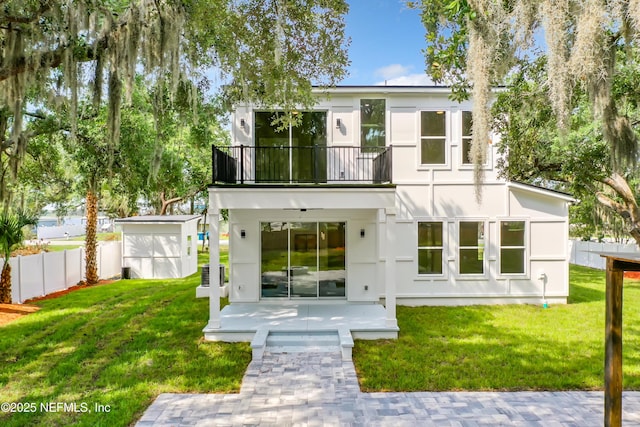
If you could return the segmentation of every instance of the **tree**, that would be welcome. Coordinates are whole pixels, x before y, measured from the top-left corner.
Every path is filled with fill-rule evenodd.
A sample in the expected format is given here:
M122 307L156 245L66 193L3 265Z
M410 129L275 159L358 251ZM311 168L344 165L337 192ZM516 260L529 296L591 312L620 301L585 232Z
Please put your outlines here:
M157 143L151 147L146 159L140 160L136 168L144 179L144 185L140 187L140 192L151 202L158 214L165 215L172 206L203 193L211 181L211 145L222 146L230 144L228 132L222 128L225 113L219 99L207 102L199 90L195 94L199 99L200 108L194 113L187 100L185 88L172 101L157 88L146 95L155 101L149 103L155 110L151 118L155 117Z
M0 157L0 165L6 165L11 174L0 173L0 200L8 204L12 196L6 191L10 178L15 179L35 126L25 126L23 119L27 105L46 106L47 110L61 111L69 122L69 141L78 141L75 159L87 190L87 282L97 281L95 266L95 224L93 220L97 215L97 195L105 175L110 175L121 134L122 107L131 101L136 73L141 72L147 85L167 92L171 101L185 84L191 84L193 95L197 86L205 89L209 84L202 67L216 67L222 79L234 81L228 88L228 99L260 100L288 109L311 103L311 81L323 85L331 85L345 75L347 41L344 37L344 16L348 8L344 0L189 0L185 1L165 0L88 0L36 1L10 0L3 3L3 13L0 17ZM107 102L104 126L98 134L84 125L86 114L99 113L105 89ZM163 95L157 98L155 111L164 112ZM92 98L92 106L80 105L80 99ZM106 159L106 162L91 163L88 159ZM195 107L198 96L191 96Z
M589 101L584 91L574 90L571 103L573 108L567 128L563 133L559 132L557 119L548 101L545 89L546 70L544 57L533 62L520 64L519 68L507 79L507 90L498 93L492 108L492 114L495 120L494 127L502 136L497 150L502 154L497 165L505 179L544 185L571 192L581 203L570 208L572 228L579 237L603 236L608 235L620 239L624 230L622 217L598 202L597 195L613 197L604 181L613 173L609 147L602 137L601 125L599 121L594 120ZM627 97L630 93L622 82L640 78L640 72L636 68L619 72L613 93L634 123L638 121L637 97ZM633 186L637 185L638 174L632 167L625 170L625 179Z
M86 118L79 123L76 131L75 138L71 138L63 132L59 135L63 138L66 151L69 153L74 165L77 178L76 185L79 191L85 193L86 228L85 247L85 277L88 284L98 284L97 257L97 232L98 206L101 186L111 174L117 159L103 131L106 123L106 111L95 111L90 107L86 107Z
M38 1L8 0L3 3L3 12L0 16L0 163L8 165L13 174L0 174L0 190L5 190L10 178L14 179L32 133L23 119L27 105L56 104L67 107L72 137L77 132L79 100L87 94L97 109L105 94L107 99L106 140L112 148L119 141L122 104L130 100L135 73L143 72L149 86L164 85L173 97L182 80L204 89L210 85L204 67L216 69L220 75L219 82L233 81L228 87L229 99L257 100L290 109L297 104L311 103L311 81L321 85L332 85L346 74L348 40L344 38L344 16L349 8L344 0L131 0L86 0ZM1 191L0 200L7 201L11 195Z
M0 303L5 303L9 304L12 302L11 281L11 266L9 260L13 249L23 241L23 227L30 225L36 225L38 219L21 211L14 213L4 211L0 216L0 252L4 258L4 262L0 278Z
M624 108L626 97L619 97L615 87L625 66L638 66L630 55L640 42L640 2L623 0L607 2L598 0L545 0L538 2L523 0L494 1L488 0L424 0L410 4L420 8L427 35L426 63L428 71L436 82L450 82L454 89L454 97L463 98L471 94L474 100L472 158L476 167L476 181L481 183L486 138L491 125L490 107L492 86L503 82L505 77L522 61L545 57L546 69L545 95L561 130L570 128L570 118L575 104L574 91L582 91L589 110L599 125L599 132L609 152L610 173L601 180L613 193L598 193L598 201L622 217L631 236L640 244L640 211L635 193L628 182L628 172L636 167L638 138L633 122ZM545 50L540 49L537 34L544 34Z

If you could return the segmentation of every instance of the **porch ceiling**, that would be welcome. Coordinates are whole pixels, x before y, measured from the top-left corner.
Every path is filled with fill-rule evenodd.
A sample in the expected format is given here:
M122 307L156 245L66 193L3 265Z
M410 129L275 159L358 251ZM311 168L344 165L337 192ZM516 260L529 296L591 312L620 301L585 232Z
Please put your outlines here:
M209 187L210 206L229 209L324 209L328 208L339 209L370 209L391 208L395 207L395 186L375 187L368 186L352 187L332 187L328 188L308 186L296 187L285 186L275 187L254 186L238 188L238 186L228 187Z

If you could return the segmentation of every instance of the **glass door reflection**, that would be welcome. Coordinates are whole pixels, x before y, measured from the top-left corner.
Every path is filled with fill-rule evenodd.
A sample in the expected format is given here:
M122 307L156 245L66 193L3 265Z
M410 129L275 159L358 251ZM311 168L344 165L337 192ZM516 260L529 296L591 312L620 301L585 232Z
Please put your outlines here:
M289 282L291 287L290 292L291 297L318 297L317 286L318 277L317 260L317 223L304 222L302 223L292 223L290 230L290 257Z
M287 272L289 263L288 256L288 223L284 222L263 222L261 225L261 297L289 297L288 275Z
M344 298L346 294L345 222L262 222L261 227L261 298Z
M345 238L345 222L319 222L319 248L318 252L319 280L319 296L324 297L343 297L347 294L345 293L346 275Z

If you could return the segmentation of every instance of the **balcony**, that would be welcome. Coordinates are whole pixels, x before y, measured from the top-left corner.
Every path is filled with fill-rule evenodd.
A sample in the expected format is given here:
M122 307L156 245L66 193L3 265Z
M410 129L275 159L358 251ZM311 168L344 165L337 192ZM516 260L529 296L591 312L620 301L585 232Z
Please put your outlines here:
M321 145L311 146L277 146L259 147L242 145L229 147L212 147L212 156L213 184L367 184L376 185L392 183L392 147L329 147Z

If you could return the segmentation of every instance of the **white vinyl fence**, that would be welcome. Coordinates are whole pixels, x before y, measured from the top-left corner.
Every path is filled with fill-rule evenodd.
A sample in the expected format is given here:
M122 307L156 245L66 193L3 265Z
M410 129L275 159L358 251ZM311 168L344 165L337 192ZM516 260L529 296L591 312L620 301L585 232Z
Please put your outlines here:
M69 288L74 286L84 279L85 267L85 256L83 247L61 252L44 252L36 255L22 256L10 258L12 281L12 299L14 303L22 303L29 299L42 296ZM97 249L98 273L100 279L105 279L120 275L121 271L122 249L121 242L106 242L100 244ZM4 260L0 260L0 268L4 264Z
M604 243L585 241L569 240L570 258L570 263L593 268L604 270L606 269L606 259L599 255L604 252L609 253L634 253L640 255L640 251L635 243L626 244L610 243Z

